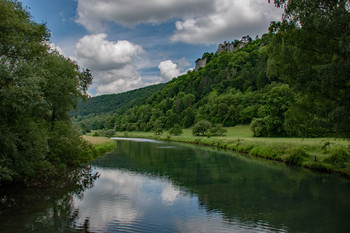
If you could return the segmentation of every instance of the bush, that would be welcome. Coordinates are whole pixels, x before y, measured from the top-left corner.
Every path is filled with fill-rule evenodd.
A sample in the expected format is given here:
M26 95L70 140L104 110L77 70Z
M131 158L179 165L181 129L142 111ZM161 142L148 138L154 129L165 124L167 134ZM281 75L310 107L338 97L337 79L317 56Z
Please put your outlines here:
M175 124L174 127L169 130L170 135L173 135L178 136L182 134L183 134L183 132L179 124Z
M211 123L209 121L205 120L200 120L202 121L197 122L195 126L194 126L192 130L192 134L195 136L202 136L207 135L209 130L210 130L211 126Z
M113 129L109 129L105 131L105 136L108 137L113 137L115 135L115 131Z
M285 159L285 162L288 164L300 166L302 166L304 161L305 161L308 156L309 158L309 154L307 154L302 148L296 147L298 148L293 148L288 151L289 152L289 156Z
M217 124L216 127L211 128L210 130L211 136L222 136L228 131L224 128L223 128L222 124Z
M350 155L348 151L343 148L333 148L335 149L330 149L329 151L331 155L323 161L325 161L325 162L340 166L344 166L344 163L350 161Z
M163 129L159 127L158 127L154 128L154 130L156 135L160 135L163 134Z
M254 137L262 137L267 135L267 131L265 123L263 118L254 118L251 123L250 126Z

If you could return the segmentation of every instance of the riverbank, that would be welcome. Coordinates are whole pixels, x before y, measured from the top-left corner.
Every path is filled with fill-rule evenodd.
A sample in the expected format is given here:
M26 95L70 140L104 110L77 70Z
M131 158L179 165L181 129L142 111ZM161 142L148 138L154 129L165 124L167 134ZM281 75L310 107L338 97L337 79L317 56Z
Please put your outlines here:
M98 156L104 155L106 153L110 151L112 151L115 146L115 141L106 137L96 137L89 135L83 135L82 138L87 141L91 143L93 147L94 151L94 153Z
M311 169L328 172L336 172L350 178L350 155L349 151L350 145L350 141L345 139L325 138L257 138L252 135L249 126L238 126L226 128L227 132L225 136L219 137L203 137L193 136L191 129L184 129L182 135L178 136L171 136L167 131L160 135L155 135L154 132L117 132L114 136L121 137L133 137L146 138L158 140L169 141L202 145L215 147L248 154L266 159L278 161L295 166L299 166Z

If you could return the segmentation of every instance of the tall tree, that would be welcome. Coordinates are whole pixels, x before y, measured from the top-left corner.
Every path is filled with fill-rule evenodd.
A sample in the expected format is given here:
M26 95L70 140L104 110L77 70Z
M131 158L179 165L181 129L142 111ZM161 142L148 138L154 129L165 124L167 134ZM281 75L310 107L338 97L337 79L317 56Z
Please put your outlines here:
M318 127L323 132L333 133L350 136L350 22L350 0L275 0L275 5L284 7L284 14L281 22L273 22L270 27L271 42L269 46L270 58L270 62L277 70L281 78L288 82L291 88L296 92L300 92L303 96L295 104L294 108L302 108L314 117L309 123ZM314 108L315 104L319 107Z
M25 11L19 1L0 0L0 149L0 182L11 181L29 182L39 177L44 178L49 176L59 166L73 165L83 161L89 157L88 153L89 147L72 128L67 112L75 107L79 98L86 96L87 88L91 84L92 78L88 70L81 71L77 64L55 52L50 51L48 45L49 32L44 24L38 24L32 21L29 12Z

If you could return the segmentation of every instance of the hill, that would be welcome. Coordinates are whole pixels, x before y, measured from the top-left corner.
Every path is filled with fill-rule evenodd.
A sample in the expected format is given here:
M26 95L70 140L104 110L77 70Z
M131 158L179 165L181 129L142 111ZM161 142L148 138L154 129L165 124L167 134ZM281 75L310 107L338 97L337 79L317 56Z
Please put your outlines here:
M196 70L174 79L166 84L150 87L115 95L100 96L89 99L87 104L81 104L78 111L75 115L80 123L90 129L114 129L118 131L133 130L149 131L157 127L168 129L177 124L184 128L191 127L194 123L204 119L208 120L213 124L222 124L226 126L234 126L238 124L249 124L253 118L259 117L258 110L267 103L270 95L276 92L281 96L281 101L285 101L283 89L289 90L288 85L284 84L273 73L269 74L267 70L268 53L267 48L268 34L261 39L253 40L247 37L241 40L219 46L218 52L214 54L205 53L201 59L206 61L204 65Z
M79 101L78 105L77 110L71 113L71 116L76 117L80 116L82 117L87 116L91 114L99 115L100 114L110 113L111 114L116 113L120 114L124 111L136 105L139 105L144 103L146 99L156 92L164 88L165 84L159 84L150 86L122 93L97 96L88 98L87 101Z

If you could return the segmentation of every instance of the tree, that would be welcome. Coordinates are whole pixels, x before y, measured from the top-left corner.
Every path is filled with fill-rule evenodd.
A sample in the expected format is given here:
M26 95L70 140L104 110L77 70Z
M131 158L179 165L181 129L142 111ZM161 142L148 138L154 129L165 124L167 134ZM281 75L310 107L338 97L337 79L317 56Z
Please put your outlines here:
M192 134L195 136L202 136L207 135L207 134L209 131L211 127L211 123L209 121L205 120L200 120L202 121L197 122L193 128L192 130Z
M350 45L349 41L350 33L350 5L349 0L308 0L280 1L276 0L274 4L284 7L284 15L281 22L276 22L272 23L269 30L271 39L269 47L270 59L270 64L277 68L277 72L283 80L287 81L293 91L302 93L302 103L299 102L299 108L303 108L313 116L314 120L308 121L312 124L321 124L316 127L324 129L328 133L350 136L350 81L349 77L350 69ZM320 107L316 109L311 108L315 103ZM311 113L309 109L313 110Z
M87 96L87 89L92 80L91 73L87 70L81 71L77 64L54 51L50 51L48 45L49 32L44 24L38 24L30 20L30 14L24 10L20 2L7 0L0 0L0 128L1 132L0 137L0 182L13 181L28 183L38 179L44 180L55 173L58 168L76 165L81 162L85 162L91 158L92 152L91 146L81 139L78 133L74 130L67 113L75 107L79 98Z
M179 124L175 124L174 127L169 130L170 135L173 135L178 136L182 134L183 134L183 132Z
M284 127L285 117L286 111L290 109L290 104L293 98L293 94L287 84L278 83L274 83L269 87L271 88L264 96L266 103L259 108L258 113L260 118L254 118L251 124L251 128L255 136L286 136L286 131Z

